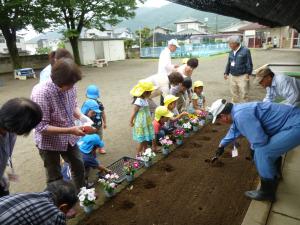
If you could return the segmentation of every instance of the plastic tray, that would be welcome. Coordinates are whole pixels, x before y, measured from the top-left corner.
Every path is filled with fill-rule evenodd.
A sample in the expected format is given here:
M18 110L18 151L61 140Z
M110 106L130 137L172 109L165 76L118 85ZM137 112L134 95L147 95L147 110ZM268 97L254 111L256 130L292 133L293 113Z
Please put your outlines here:
M124 180L126 179L126 175L123 170L124 164L124 163L129 161L130 162L137 162L139 163L139 167L136 169L138 170L144 166L144 165L143 161L135 159L130 157L125 156L106 167L109 169L114 173L116 173L119 177L119 179L114 181L119 184L120 183Z

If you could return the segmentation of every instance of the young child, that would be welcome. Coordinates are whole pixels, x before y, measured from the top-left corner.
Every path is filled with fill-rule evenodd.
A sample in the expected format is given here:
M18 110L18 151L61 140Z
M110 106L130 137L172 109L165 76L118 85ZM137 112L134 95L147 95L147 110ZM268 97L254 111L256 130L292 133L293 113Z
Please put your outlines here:
M195 83L194 81L193 88L192 101L189 107L189 112L194 114L198 114L203 110L205 110L205 96L203 95L203 91L204 85L202 81L196 81Z
M136 157L139 159L142 153L147 147L148 142L152 142L153 151L156 151L156 146L154 134L154 130L150 113L149 105L147 101L152 92L155 88L152 82L141 81L129 92L134 98L133 103L134 107L130 119L130 126L133 127L133 138L138 144L137 149L137 153Z
M94 123L94 127L96 128L101 139L102 141L103 139L103 129L106 129L106 115L105 113L103 104L98 100L100 96L100 93L98 87L94 85L90 85L87 87L86 94L87 100L84 102L81 109L82 113L91 118ZM95 109L95 101L98 107L97 113L94 109L95 113L89 112L92 105ZM101 154L105 154L106 152L103 148L99 148L99 153ZM89 115L87 114L90 113Z
M83 160L85 168L85 172L86 182L88 185L88 176L90 169L98 169L100 173L105 174L110 173L111 171L105 167L101 165L97 158L96 153L97 149L105 147L103 142L100 138L98 134L88 134L90 135L86 135L79 139L77 143L78 146L82 155Z
M160 106L156 108L155 113L155 119L153 120L153 124L155 135L156 142L159 143L159 139L164 137L167 133L168 135L168 129L165 128L165 123L166 123L172 118L174 114L168 110L169 109L165 106Z
M179 112L182 112L186 110L189 102L189 99L187 90L189 90L192 86L192 80L189 78L185 78L183 81L183 83L176 86L171 87L170 92L170 94L175 96L178 97L179 97L177 101L177 108Z
M177 101L179 97L177 97L173 95L167 95L166 97L165 95L164 102L164 106L168 108L168 110L174 114L175 115L171 118L170 119L171 121L175 121L183 117L184 116L188 115L188 113L186 112L179 113L177 107L176 108Z

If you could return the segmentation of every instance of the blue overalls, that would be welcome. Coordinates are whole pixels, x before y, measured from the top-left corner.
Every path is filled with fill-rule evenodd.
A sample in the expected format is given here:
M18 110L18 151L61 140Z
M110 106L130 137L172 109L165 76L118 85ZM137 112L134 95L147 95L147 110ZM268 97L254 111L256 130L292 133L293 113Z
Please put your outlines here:
M253 102L251 103L237 104L233 106L231 114L233 122L226 136L221 141L220 145L225 147L237 137L242 135L246 137L250 143L253 150L255 150L254 159L259 175L263 178L274 179L277 173L275 162L280 156L289 151L300 144L300 109L295 107L281 104L266 102Z

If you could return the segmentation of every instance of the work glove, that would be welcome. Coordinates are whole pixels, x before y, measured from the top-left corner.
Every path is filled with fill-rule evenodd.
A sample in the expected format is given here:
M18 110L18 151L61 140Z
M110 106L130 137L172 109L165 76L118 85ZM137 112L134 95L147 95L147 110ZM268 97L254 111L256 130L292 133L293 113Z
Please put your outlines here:
M224 152L225 148L224 150L224 147L219 147L216 151L215 155L217 156L215 157L220 157Z

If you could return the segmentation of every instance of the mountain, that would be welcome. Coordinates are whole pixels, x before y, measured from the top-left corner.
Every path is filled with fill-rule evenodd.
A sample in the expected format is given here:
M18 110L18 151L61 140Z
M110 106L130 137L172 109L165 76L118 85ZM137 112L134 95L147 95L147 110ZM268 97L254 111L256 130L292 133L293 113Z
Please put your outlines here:
M215 31L216 27L216 14L200 11L174 3L170 3L170 4L157 8L141 7L136 10L136 16L131 19L122 21L117 27L125 27L129 28L133 31L137 30L144 27L148 27L152 29L157 26L161 26L169 28L175 30L174 22L180 20L188 18L192 18L197 19L204 22L205 18L209 18L207 23L211 31ZM218 25L218 29L220 29L229 26L234 23L240 20L231 17L227 17L219 15L217 17Z

